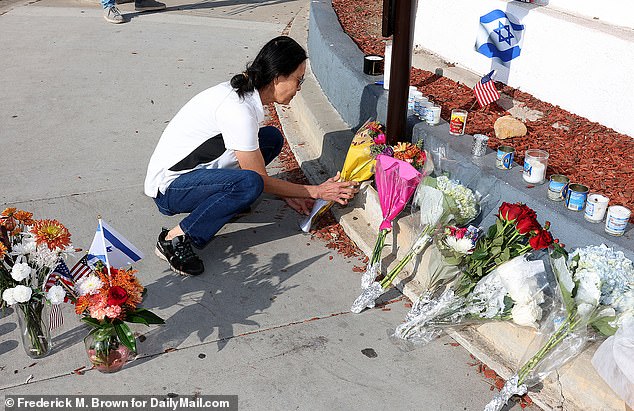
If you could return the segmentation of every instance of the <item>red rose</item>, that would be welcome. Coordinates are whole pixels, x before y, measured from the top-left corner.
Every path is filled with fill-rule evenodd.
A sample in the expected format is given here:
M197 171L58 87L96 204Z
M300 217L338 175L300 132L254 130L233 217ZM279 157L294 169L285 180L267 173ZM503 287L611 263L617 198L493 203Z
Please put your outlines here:
M525 204L519 204L520 210L521 208L521 213L519 217L518 215L518 220L524 217L529 217L533 219L536 219L536 212Z
M538 231L542 228L538 221L534 218L529 216L523 216L518 219L516 223L516 228L521 235L525 235L529 233L534 231Z
M509 221L515 221L522 213L523 209L521 204L512 204L503 202L499 209L499 213L498 215L502 220Z
M107 301L107 305L121 305L125 303L128 299L128 295L127 291L123 288L119 286L114 286L109 289Z
M549 231L545 230L540 230L535 236L529 239L529 243L531 247L535 250L540 250L549 247L553 242L553 238Z

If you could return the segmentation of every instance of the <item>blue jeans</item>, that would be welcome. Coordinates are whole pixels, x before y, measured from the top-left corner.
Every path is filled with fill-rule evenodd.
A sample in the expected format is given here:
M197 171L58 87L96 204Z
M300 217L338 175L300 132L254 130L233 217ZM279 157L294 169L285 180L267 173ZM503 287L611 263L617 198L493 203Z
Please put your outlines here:
M181 213L190 213L180 223L180 227L190 238L193 244L198 248L204 247L222 227L238 213L247 209L262 193L264 186L262 178L259 174L251 170L231 169L197 169L184 174L175 179L167 188L165 194L160 194L154 199L160 212L166 215L173 215ZM280 131L272 125L259 129L259 148L267 165L281 152L283 144L283 137Z
M115 1L117 0L100 0L101 2L102 7L105 9L115 6ZM137 5L138 1L135 1L135 5Z

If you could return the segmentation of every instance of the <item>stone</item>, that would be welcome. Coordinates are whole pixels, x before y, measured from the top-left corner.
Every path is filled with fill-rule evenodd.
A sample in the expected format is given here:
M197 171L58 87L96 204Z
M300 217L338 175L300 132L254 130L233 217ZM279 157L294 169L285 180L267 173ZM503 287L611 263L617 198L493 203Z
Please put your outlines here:
M504 139L514 137L520 137L526 135L527 129L525 125L521 121L514 118L510 116L505 116L497 119L494 125L495 134L497 138Z

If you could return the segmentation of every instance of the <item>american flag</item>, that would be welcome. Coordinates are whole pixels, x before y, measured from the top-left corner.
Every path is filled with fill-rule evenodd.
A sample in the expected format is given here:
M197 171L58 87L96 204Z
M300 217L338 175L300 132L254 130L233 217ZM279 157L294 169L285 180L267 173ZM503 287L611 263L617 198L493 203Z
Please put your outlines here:
M59 281L59 282L63 283L64 288L73 290L75 282L93 270L87 265L87 255L78 260L77 262L70 270L63 260L60 261L58 265L49 275L45 285L44 290L47 291ZM63 325L63 319L60 304L53 304L50 314L50 319L49 328L51 331ZM64 302L68 302L69 301L68 297L65 297Z
M87 262L87 257L85 254L70 270L63 260L61 260L56 268L50 273L44 288L46 292L54 285L56 284L58 280L68 287L73 288L75 283L84 276L92 271Z
M497 101L500 97L499 93L495 86L494 82L491 78L495 71L493 70L482 78L474 87L474 93L477 100L479 104L483 107L493 102Z

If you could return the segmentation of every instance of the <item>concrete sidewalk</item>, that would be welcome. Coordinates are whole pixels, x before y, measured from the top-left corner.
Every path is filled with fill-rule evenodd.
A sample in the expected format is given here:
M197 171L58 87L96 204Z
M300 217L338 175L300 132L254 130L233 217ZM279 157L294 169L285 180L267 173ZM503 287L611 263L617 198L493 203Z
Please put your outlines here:
M419 350L404 353L388 341L386 331L399 323L408 309L396 291L384 307L353 315L347 310L359 291L360 275L351 269L359 260L344 258L298 230L299 216L277 199L265 196L251 214L227 226L201 254L208 270L197 278L184 278L172 273L152 252L160 226L174 226L180 219L161 216L151 200L141 193L147 161L166 123L190 97L240 71L267 40L281 33L298 14L307 12L308 1L220 2L188 3L168 0L168 12L133 15L131 4L121 5L122 11L131 13L131 22L121 25L107 24L94 0L43 0L29 5L1 3L0 48L4 59L0 70L0 140L2 147L0 206L12 206L32 211L38 218L57 218L69 228L75 246L87 248L93 237L98 213L147 255L136 267L148 293L145 306L166 319L165 327L133 327L144 338L139 338L140 357L118 373L109 375L90 370L79 376L71 371L89 366L82 341L87 332L69 307L65 307L65 324L54 336L55 352L41 360L30 360L22 349L15 316L9 309L0 317L0 394L150 394L154 395L239 394L240 409L267 410L378 409L480 410L491 397L490 382L477 372L469 353L446 336ZM271 165L271 172L283 175L280 164Z

